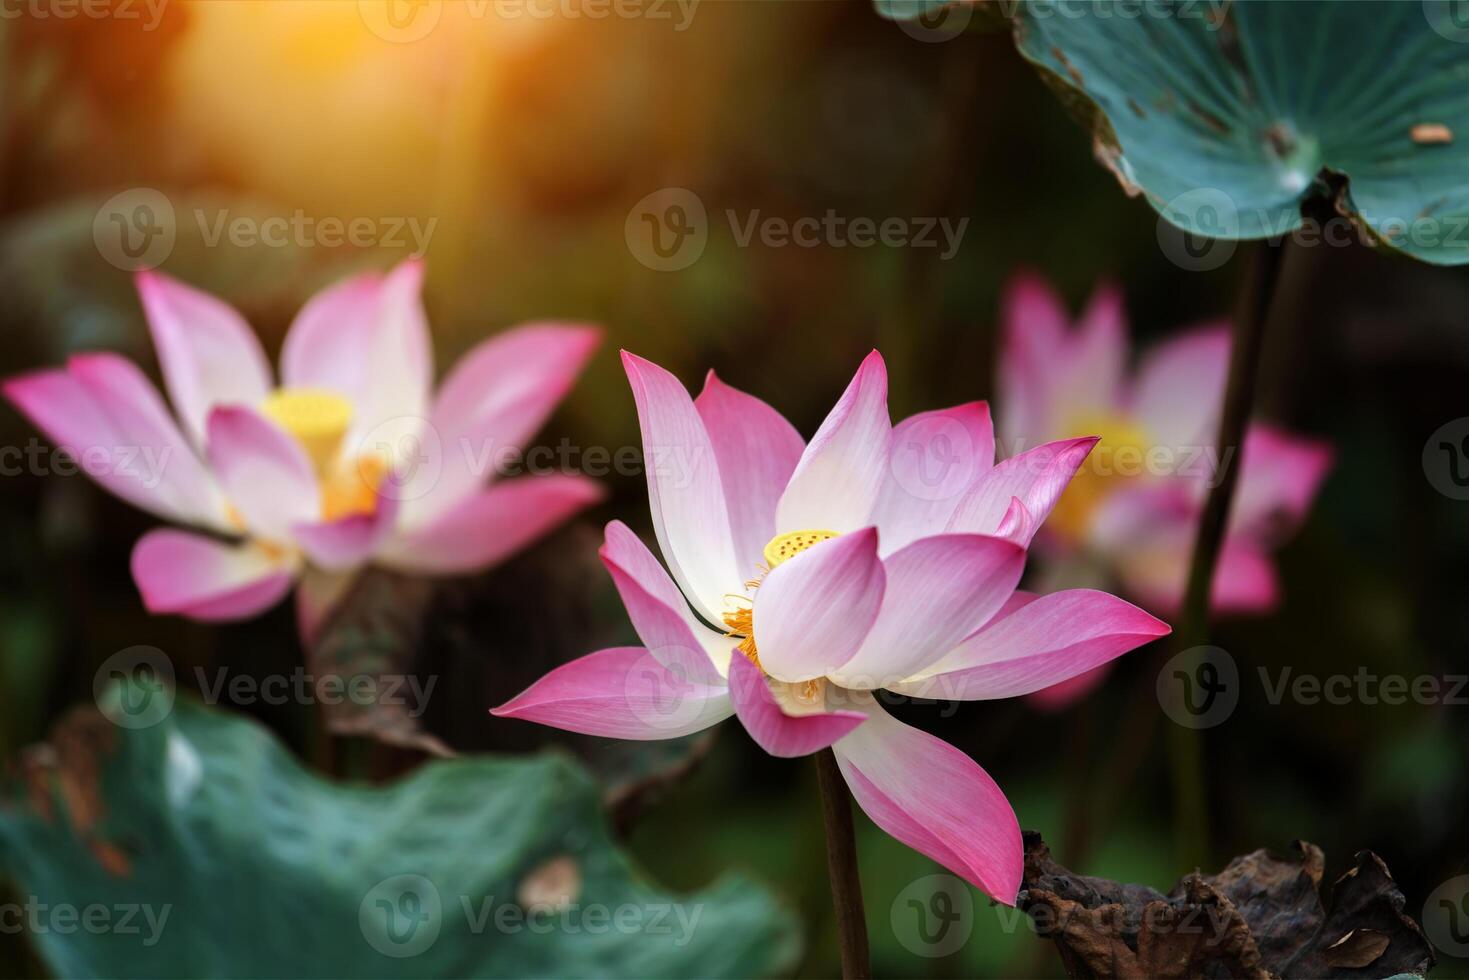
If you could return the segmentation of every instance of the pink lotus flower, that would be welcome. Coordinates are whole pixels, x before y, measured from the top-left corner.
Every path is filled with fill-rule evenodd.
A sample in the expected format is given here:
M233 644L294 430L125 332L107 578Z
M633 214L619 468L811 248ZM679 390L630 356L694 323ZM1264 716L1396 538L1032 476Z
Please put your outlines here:
M664 739L697 731L735 714L762 749L789 758L831 747L858 803L884 831L957 872L995 898L1013 904L1023 873L1018 821L995 782L963 752L888 715L873 695L883 687L913 697L982 700L1022 695L1073 676L1168 632L1166 625L1123 600L1083 589L1039 597L1016 592L1028 542L1095 441L1087 438L1057 441L995 466L989 408L981 402L915 416L893 427L888 419L885 363L873 352L809 444L769 405L710 376L696 401L668 371L631 354L622 355L641 421L653 522L668 572L632 531L618 521L608 525L602 555L644 646L602 650L560 667L494 713L590 734L631 739Z
M148 610L209 621L252 617L276 604L305 573L297 607L304 636L309 634L355 570L369 561L423 573L457 573L479 568L510 555L600 496L597 485L576 476L550 475L485 484L475 465L486 445L518 445L538 428L569 388L599 340L597 330L580 326L528 325L487 340L468 354L432 398L433 358L421 294L422 265L408 261L388 274L356 277L319 293L301 310L284 342L278 387L257 337L238 313L214 297L157 274L139 274L137 284L175 414L136 365L112 353L73 356L65 368L8 379L3 392L25 415L111 493L159 517L203 531L156 529L139 540L132 554L132 573Z
M1205 497L1225 466L1243 465L1213 586L1211 604L1217 612L1262 612L1277 604L1279 589L1271 553L1306 516L1332 460L1329 446L1256 423L1248 428L1240 459L1221 459L1214 445L1229 361L1229 324L1209 324L1188 331L1145 354L1133 379L1125 377L1130 351L1121 297L1109 287L1098 290L1074 330L1058 295L1038 279L1022 275L1011 284L1005 306L998 389L1005 411L1001 445L1018 449L1042 440L1088 433L1100 436L1098 446L1055 510L1038 544L1051 559L1050 581L1110 586L1115 582L1146 607L1171 616L1182 601L1193 544ZM1039 704L1064 705L1102 680L1101 669L1037 696Z

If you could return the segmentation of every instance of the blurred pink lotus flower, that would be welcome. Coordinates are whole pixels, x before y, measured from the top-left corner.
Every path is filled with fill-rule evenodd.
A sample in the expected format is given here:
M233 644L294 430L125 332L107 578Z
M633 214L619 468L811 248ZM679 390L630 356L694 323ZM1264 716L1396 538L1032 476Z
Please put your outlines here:
M641 421L653 523L668 572L634 533L618 521L608 525L602 556L644 646L601 650L558 668L493 713L593 735L660 740L699 731L735 713L756 743L774 756L795 757L831 747L856 800L880 828L961 875L997 900L1013 904L1022 876L1022 845L1016 816L994 781L963 752L888 715L873 695L880 688L919 698L978 700L1020 696L1079 674L1168 632L1166 624L1118 598L1081 589L1039 597L1016 592L1029 540L1096 440L1083 438L1052 443L996 466L988 406L976 402L889 423L885 363L873 352L809 444L772 407L709 376L696 401L670 372L631 354L622 355Z
M1206 496L1225 466L1243 465L1213 585L1211 604L1217 613L1266 612L1278 602L1279 588L1271 552L1303 521L1332 462L1331 447L1256 422L1249 427L1239 459L1221 459L1214 445L1228 367L1230 334L1228 323L1205 324L1160 344L1142 358L1133 378L1126 377L1130 348L1121 296L1112 288L1099 288L1073 330L1063 302L1045 282L1025 274L1011 282L1005 304L997 391L1004 407L1001 447L1018 450L1041 440L1092 433L1101 441L1054 511L1037 545L1047 557L1049 583L1115 585L1160 615L1174 615L1182 601L1194 539ZM1101 668L1036 695L1037 704L1059 708L1093 688L1106 673Z
M491 483L475 467L477 445L518 446L539 427L570 387L600 338L593 327L528 324L489 339L470 352L432 394L433 357L421 296L422 264L408 261L386 275L366 274L329 287L301 309L284 342L277 386L259 341L239 314L222 301L159 274L141 273L136 281L174 411L173 415L139 367L117 354L74 355L65 367L9 379L2 387L7 397L55 443L67 449L105 489L152 514L208 533L164 528L144 534L132 551L132 574L149 611L212 621L248 618L276 605L303 576L297 607L303 638L308 638L356 570L370 562L420 573L461 573L504 559L601 496L597 485L580 477L553 474Z

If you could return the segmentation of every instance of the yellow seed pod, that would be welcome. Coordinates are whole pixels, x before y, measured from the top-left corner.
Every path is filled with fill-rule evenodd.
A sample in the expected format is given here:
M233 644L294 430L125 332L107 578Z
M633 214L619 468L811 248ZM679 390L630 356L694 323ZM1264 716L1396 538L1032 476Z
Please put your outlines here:
M839 532L827 530L800 530L776 536L764 547L763 554L769 568L773 569L781 563L822 542L837 537Z

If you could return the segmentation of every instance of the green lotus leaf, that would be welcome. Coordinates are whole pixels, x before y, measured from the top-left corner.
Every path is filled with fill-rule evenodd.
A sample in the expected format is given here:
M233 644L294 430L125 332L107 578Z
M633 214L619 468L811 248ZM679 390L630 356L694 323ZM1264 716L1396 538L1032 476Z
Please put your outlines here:
M1019 51L1089 112L1099 152L1126 187L1140 191L1168 221L1186 230L1224 239L1257 239L1287 234L1302 226L1301 205L1313 195L1323 195L1366 230L1365 237L1437 265L1469 262L1469 24L1469 5L1443 0L1288 0L1122 0L1079 3L1025 0L1011 5Z
M150 688L117 687L103 714L78 712L59 726L50 745L31 755L0 797L0 861L40 952L58 976L415 976L616 977L753 976L788 970L799 950L793 918L761 886L732 876L695 895L678 898L642 880L609 837L595 782L564 756L462 758L430 762L402 781L383 787L335 784L307 771L257 723L184 702L147 705Z

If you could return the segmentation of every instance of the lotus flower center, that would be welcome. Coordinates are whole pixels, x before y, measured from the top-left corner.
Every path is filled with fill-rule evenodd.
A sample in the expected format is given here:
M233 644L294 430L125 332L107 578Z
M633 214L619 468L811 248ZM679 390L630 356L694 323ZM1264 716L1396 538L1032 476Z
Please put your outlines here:
M323 520L332 521L355 515L374 513L378 502L377 490L387 471L387 462L373 455L341 459L342 443L352 423L353 409L350 400L330 390L310 388L284 388L272 392L260 406L260 411L292 436L305 451L321 481L321 515Z
M1154 463L1149 458L1153 443L1146 430L1132 418L1119 414L1092 414L1075 417L1063 430L1069 433L1098 435L1101 439L1060 497L1047 522L1047 527L1075 541L1084 538L1098 509L1105 499L1128 480L1145 475Z
M827 530L801 530L778 535L765 545L763 552L768 568L772 569L800 553L820 543L838 536L838 532Z
M284 388L272 392L260 406L260 411L292 436L302 446L318 473L325 473L333 466L342 442L352 422L352 405L347 399L329 390L309 388Z
M763 549L767 572L798 554L820 543L838 536L839 532L827 530L803 530L777 535ZM753 604L746 595L732 594L726 597L731 607L721 614L723 621L730 631L729 635L743 638L737 648L759 668L760 663L753 633ZM758 587L759 579L746 583L747 587Z

